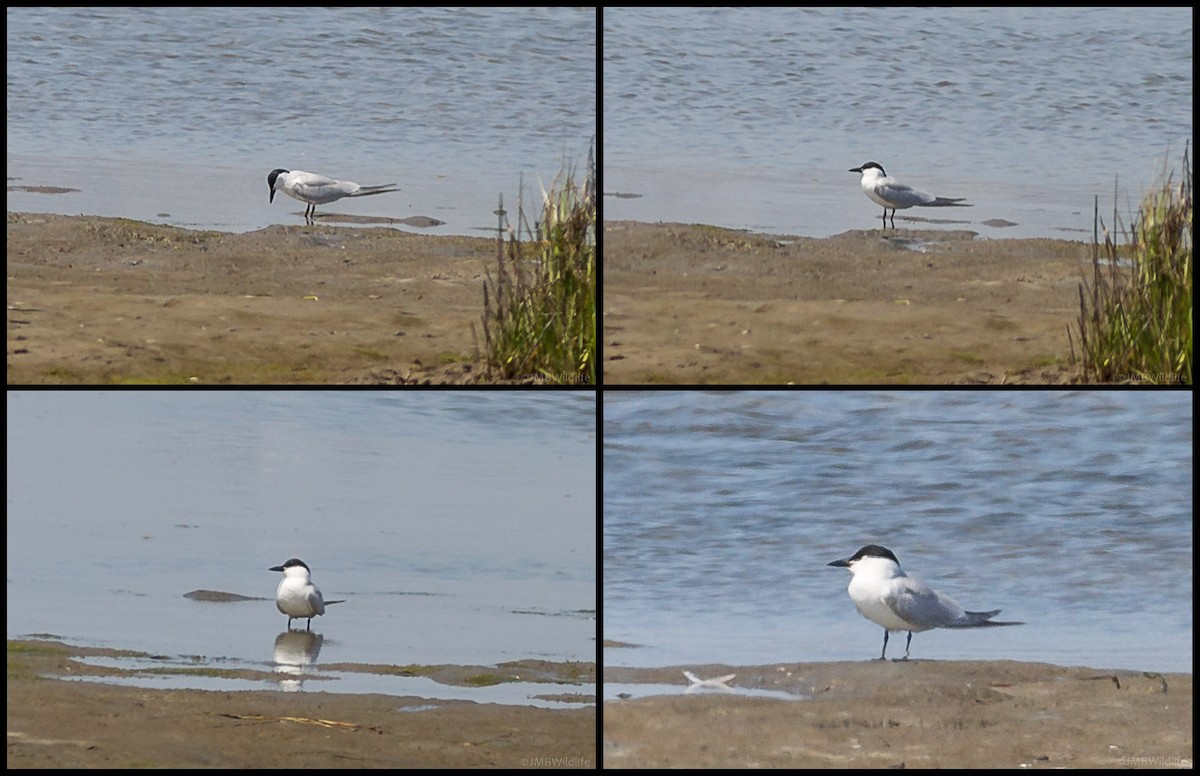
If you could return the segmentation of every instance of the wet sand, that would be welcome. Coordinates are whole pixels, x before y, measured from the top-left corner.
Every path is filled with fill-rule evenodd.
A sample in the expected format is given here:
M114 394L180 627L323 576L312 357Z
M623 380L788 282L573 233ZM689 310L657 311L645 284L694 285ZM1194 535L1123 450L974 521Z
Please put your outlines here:
M779 237L698 225L608 222L604 234L604 372L606 384L1059 384L1079 381L1082 369L1071 364L1066 326L1076 324L1079 311L1078 287L1085 268L1090 273L1090 245L1067 240L976 240L972 231L904 228L850 232L827 239Z
M1000 767L1058 768L1191 767L1193 743L1192 675L1164 675L1005 661L953 662L915 660L907 662L848 662L771 666L690 666L653 669L605 669L606 682L663 682L678 685L678 694L605 702L603 717L603 761L605 768L660 767L731 768L758 767L829 768L949 768ZM780 689L795 695L797 700L744 697L714 690L685 695L684 667L703 678L737 674L732 687Z
M482 331L484 268L495 262L495 240L487 238L418 235L390 229L323 226L278 226L246 234L197 231L114 218L8 213L8 380L10 384L110 384L471 383L487 381L476 347Z
M8 642L8 768L165 768L188 767L235 768L495 767L512 768L595 768L596 709L552 709L403 697L312 692L155 690L41 677L103 673L72 660L77 655L114 654L112 650L85 649L38 642ZM547 694L580 693L581 686L547 683Z

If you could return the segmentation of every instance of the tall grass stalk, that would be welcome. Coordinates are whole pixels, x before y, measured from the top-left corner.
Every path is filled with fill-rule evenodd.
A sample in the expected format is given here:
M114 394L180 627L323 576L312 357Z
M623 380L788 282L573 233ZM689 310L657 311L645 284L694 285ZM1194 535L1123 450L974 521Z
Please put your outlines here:
M496 272L485 269L483 327L490 380L495 369L503 380L533 377L548 382L594 384L598 375L596 361L596 172L593 142L588 156L586 177L582 185L576 182L574 168L564 168L547 189L543 185L540 217L531 228L525 216L521 190L515 227L507 226L502 196L500 201Z
M1166 384L1192 384L1192 238L1193 210L1192 173L1188 149L1184 148L1182 180L1175 186L1169 173L1161 187L1145 196L1129 230L1122 229L1114 211L1114 232L1110 232L1096 214L1097 227L1104 233L1103 248L1094 236L1092 279L1081 281L1078 329L1085 381ZM1130 262L1118 260L1117 232L1125 235Z

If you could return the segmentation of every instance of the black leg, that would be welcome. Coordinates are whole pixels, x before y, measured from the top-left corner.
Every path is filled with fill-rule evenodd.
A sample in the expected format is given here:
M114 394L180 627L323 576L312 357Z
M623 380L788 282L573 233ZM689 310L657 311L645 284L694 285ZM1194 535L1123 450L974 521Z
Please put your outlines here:
M884 635L883 650L882 649L880 660L886 660L886 648L888 641L889 635L887 630L885 629Z

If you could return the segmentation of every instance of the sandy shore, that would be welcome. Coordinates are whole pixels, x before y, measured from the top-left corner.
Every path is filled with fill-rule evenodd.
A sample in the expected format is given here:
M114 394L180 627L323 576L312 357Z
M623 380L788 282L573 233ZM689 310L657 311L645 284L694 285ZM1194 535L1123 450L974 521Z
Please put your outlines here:
M1090 271L1090 246L1066 240L975 240L974 232L909 229L856 231L826 239L786 238L694 225L608 222L604 234L604 372L606 384L654 383L659 384L939 384L1066 383L1078 380L1082 371L1070 364L1067 328L1079 315L1078 286L1085 268Z
M1193 746L1192 675L1164 675L1012 662L873 661L770 666L691 666L654 669L605 669L607 682L660 682L678 685L678 694L605 702L603 716L603 763L605 767L963 768L968 767L1046 768L1191 767ZM682 667L705 679L734 673L733 687L784 690L798 700L746 697L712 690L686 695Z
M489 767L516 768L595 768L596 718L595 708L561 710L405 697L308 692L153 690L42 677L101 673L72 659L80 655L114 654L112 650L84 649L42 642L8 642L8 768L165 768L188 767L238 768ZM547 694L580 693L580 686L547 683Z
M246 234L195 231L114 218L8 213L8 380L10 384L83 383L91 384L464 383L484 381L472 328L481 336L484 264L494 261L495 241L485 238L416 235L391 229L320 226L278 226Z

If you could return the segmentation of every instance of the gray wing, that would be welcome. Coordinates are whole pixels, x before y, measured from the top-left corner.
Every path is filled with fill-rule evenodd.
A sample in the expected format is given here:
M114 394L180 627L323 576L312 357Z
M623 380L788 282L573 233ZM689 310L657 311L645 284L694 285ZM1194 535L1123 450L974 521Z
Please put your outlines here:
M291 173L290 179L293 184L303 186L313 186L317 187L338 184L339 181L319 174L298 170Z
M966 612L955 601L938 593L917 578L907 577L897 580L888 598L888 605L898 616L924 629L939 627L946 627L965 623Z
M930 194L915 189L910 186L893 181L888 181L886 179L878 184L876 189L880 196L897 204L902 208L918 205L930 205L937 201L937 198Z
M384 193L395 191L398 184L390 183L390 184L367 186L361 186L350 196L364 196L373 194Z

